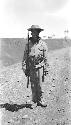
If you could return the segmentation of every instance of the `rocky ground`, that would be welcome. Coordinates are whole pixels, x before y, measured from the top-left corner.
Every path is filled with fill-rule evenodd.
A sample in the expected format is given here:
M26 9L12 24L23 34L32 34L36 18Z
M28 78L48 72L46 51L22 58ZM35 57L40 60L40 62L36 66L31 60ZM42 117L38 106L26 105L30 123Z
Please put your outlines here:
M47 69L48 71L47 77L46 75L45 80L42 84L43 96L42 101L44 101L47 105L47 107L45 108L40 107L36 107L31 100L31 88L29 84L29 88L26 88L27 79L25 75L22 70L21 63L15 64L6 68L1 68L0 73L0 104L7 104L5 103L14 104L25 104L26 102L33 105L33 109L28 108L24 108L17 111L12 112L7 110L4 108L0 108L0 115L1 125L71 125L71 100L71 77L71 48L69 47L58 50L49 52L48 55L48 61L49 65Z

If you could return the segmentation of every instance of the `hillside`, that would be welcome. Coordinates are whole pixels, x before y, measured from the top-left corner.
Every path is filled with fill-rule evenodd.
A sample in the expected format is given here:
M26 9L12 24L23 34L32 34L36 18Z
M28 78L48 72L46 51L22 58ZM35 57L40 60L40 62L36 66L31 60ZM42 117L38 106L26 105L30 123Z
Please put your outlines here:
M25 45L27 42L27 40L23 38L2 38L1 40L0 38L1 44L1 53L0 62L2 62L4 66L8 66L19 62L22 61L23 56L25 47ZM65 39L45 39L47 40L43 40L47 43L48 48L48 52L49 51L60 49L66 47L68 45L71 46L71 40L66 41L68 42L68 44L66 43L67 42L63 40Z
M49 51L54 50L60 49L68 46L71 46L71 40L69 38L66 42L65 39L45 39L44 41L47 43Z
M18 62L21 61L22 61L24 51L26 42L27 41L23 38L19 39L21 38L4 38L0 40L2 41L2 42L1 49L2 49L1 54L1 59L3 63L4 66L8 66Z

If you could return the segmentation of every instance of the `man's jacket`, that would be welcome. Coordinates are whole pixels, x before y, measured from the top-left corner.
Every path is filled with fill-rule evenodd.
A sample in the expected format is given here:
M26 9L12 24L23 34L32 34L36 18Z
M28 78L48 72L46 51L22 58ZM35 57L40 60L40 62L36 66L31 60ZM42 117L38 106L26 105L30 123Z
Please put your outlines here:
M42 65L47 65L47 58L48 52L48 48L45 42L40 39L38 43L34 44L31 42L31 38L29 41L29 58L28 55L28 44L26 44L23 58L22 64L22 68L25 73L27 69L28 74L29 76L30 68L33 69L33 67L38 68L44 66ZM29 63L29 66L26 70L27 65L26 67L27 63Z

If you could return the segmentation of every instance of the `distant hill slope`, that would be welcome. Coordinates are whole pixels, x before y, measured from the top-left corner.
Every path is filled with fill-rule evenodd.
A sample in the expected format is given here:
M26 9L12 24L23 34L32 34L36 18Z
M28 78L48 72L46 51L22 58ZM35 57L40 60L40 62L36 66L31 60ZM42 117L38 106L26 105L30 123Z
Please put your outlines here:
M6 66L11 65L20 61L22 61L23 56L26 42L27 41L23 38L19 39L21 38L4 38L3 37L2 42L1 49L2 47L1 55L1 59L3 63L3 65L4 65Z
M61 39L46 39L45 42L47 43L48 47L49 50L53 50L60 49L64 47L63 42L65 40Z
M17 62L22 61L23 56L26 43L27 43L27 40L23 38L2 38L0 39L1 43L1 55L0 59L2 62L4 66L8 66L14 64L15 63L19 63ZM66 46L67 46L66 40L65 42L64 39L45 39L47 40L43 40L47 43L48 49L49 51L63 48ZM71 46L71 41L69 38L68 43L68 45Z

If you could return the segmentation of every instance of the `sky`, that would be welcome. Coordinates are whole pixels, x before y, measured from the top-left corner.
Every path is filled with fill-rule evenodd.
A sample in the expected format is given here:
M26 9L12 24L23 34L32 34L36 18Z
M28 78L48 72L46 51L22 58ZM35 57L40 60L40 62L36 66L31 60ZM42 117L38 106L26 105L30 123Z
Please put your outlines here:
M0 0L0 38L24 38L22 37L26 38L27 36L27 29L33 25L38 25L42 28L45 30L39 34L41 35L39 36L43 37L47 37L49 36L57 38L62 38L66 35L68 35L69 38L71 38L71 18L70 14L71 10L71 0ZM69 32L67 34L63 31L67 31L68 30Z

